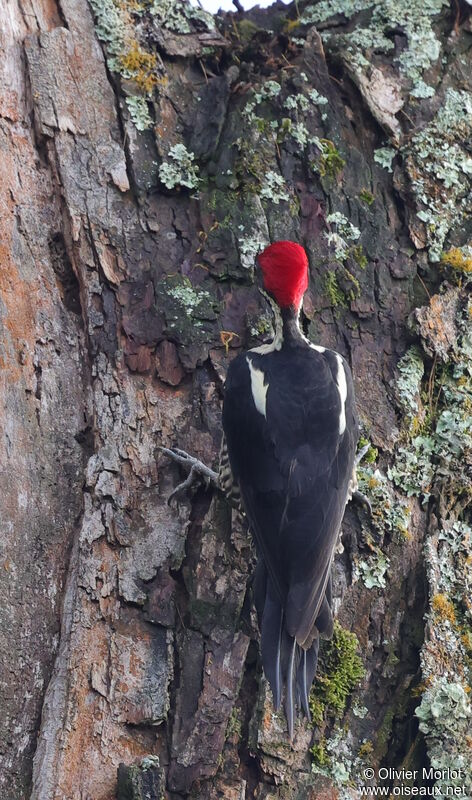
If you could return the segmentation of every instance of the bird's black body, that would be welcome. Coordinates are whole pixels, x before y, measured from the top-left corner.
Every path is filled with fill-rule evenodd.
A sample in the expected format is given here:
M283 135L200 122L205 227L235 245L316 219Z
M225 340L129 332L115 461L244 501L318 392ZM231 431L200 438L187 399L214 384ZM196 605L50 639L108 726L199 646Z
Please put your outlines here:
M230 364L225 387L223 425L233 480L238 484L242 501L256 545L258 562L254 584L254 595L261 633L263 668L272 688L276 707L280 704L282 689L286 685L286 709L290 735L293 731L295 683L299 700L308 716L308 693L315 674L320 636L331 637L333 627L330 570L345 507L351 490L358 429L350 368L338 353L311 345L300 332L294 310L284 310L282 326L273 343L239 355Z

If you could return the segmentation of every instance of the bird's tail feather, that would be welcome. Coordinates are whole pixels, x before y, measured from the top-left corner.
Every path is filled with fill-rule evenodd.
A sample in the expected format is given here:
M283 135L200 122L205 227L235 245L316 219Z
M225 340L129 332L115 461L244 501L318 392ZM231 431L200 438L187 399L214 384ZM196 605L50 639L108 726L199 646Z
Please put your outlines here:
M316 638L313 643L310 649L306 651L306 680L307 686L309 691L314 680L316 673L318 661L319 647L320 639Z
M297 705L301 707L306 717L310 720L309 695L317 667L319 644L319 637L315 638L309 649L304 649L297 644L296 639L288 634L284 626L283 608L262 562L259 560L254 583L254 597L261 635L262 662L265 675L270 684L274 700L274 706L276 710L280 707L283 689L285 689L285 711L291 740L293 735Z
M307 681L307 651L303 649L300 655L300 660L297 673L297 682L298 698L304 713L310 722L311 718L309 706L308 695L309 689Z
M292 740L294 731L295 717L294 687L296 671L296 651L300 649L293 637L290 649L288 661L287 670L284 676L286 689L285 708L286 717L288 725L289 738Z
M275 710L280 707L282 691L282 674L281 663L283 612L280 602L273 591L272 582L268 578L265 600L262 614L261 637L262 662L265 675L272 688Z

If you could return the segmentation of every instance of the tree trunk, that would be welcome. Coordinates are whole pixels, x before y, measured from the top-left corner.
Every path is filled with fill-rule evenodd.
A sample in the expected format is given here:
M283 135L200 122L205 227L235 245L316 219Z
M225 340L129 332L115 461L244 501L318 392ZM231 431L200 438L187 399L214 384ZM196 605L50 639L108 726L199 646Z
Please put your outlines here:
M465 786L463 797L472 794L470 767L472 628L471 584L472 386L469 283L472 266L470 205L472 104L469 7L465 4L331 0L223 15L216 20L178 0L2 0L0 94L2 413L1 717L2 798L44 800L308 798L358 794L371 768L381 784L380 767L418 771L398 783ZM201 482L169 506L166 499L185 475L158 447L179 447L216 469L221 432L220 409L225 372L232 356L270 336L272 320L258 288L253 259L261 247L276 239L300 240L310 256L311 284L303 306L303 323L310 339L341 351L352 364L364 439L372 444L358 476L374 512L349 505L334 569L335 605L339 623L332 643L326 643L312 700L314 722L300 721L291 747L282 714L274 714L261 670L249 579L255 563L250 535L217 491ZM442 774L422 775L431 765Z

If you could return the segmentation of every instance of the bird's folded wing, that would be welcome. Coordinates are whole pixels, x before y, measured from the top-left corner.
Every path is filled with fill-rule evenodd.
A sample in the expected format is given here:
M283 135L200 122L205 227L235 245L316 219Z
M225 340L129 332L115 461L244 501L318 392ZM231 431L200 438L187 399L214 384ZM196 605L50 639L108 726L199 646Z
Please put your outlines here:
M286 611L287 630L301 643L308 637L323 602L333 554L346 501L357 434L357 421L348 417L341 433L340 424L342 400L336 379L337 361L319 353L308 356L303 375L292 373L289 367L272 372L270 357L266 356L252 362L262 371L267 386L264 414L257 408L251 390L251 378L246 356L240 356L231 363L226 387L223 421L233 473L240 486L242 499L257 546ZM347 396L351 393L350 377L347 373Z

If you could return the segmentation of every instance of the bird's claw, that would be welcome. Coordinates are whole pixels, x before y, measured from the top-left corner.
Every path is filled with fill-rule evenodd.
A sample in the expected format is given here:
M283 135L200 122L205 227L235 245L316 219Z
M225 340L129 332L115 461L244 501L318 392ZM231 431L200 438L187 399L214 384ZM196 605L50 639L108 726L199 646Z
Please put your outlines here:
M168 505L171 505L172 500L185 492L193 483L196 479L202 479L207 487L212 483L218 486L218 474L198 459L184 451L178 448L169 448L162 446L158 449L177 463L184 467L189 469L189 473L186 479L175 487L169 496L167 500Z
M372 506L368 497L364 494L358 490L355 490L352 495L352 499L360 504L366 508L371 516L373 513Z
M370 443L368 443L362 447L360 451L356 454L355 459L355 466L358 466L371 447Z

